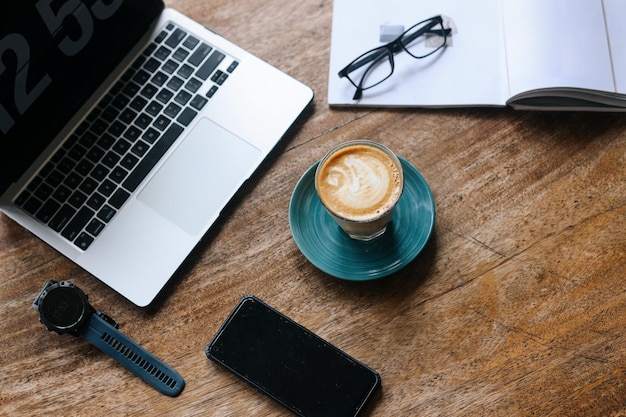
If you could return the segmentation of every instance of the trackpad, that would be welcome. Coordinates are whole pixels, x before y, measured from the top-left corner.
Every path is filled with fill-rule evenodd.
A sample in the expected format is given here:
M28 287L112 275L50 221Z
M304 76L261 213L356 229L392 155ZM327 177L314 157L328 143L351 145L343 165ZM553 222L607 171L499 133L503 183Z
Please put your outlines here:
M199 122L178 147L138 196L138 199L191 235L195 235L202 230L209 220L217 218L221 210L252 172L259 162L259 150L211 121L203 118Z

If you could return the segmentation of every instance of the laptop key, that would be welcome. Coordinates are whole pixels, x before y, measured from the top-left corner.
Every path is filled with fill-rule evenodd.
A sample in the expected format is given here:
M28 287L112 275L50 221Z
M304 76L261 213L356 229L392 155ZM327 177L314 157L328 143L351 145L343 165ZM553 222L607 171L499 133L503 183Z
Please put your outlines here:
M123 156L126 152L131 146L131 144L127 141L123 139L121 139L113 146L113 150L119 154Z
M133 82L129 82L123 89L123 92L129 97L134 97L137 93L139 91L140 87L137 83Z
M98 187L97 191L106 197L109 197L113 191L117 188L114 182L108 179L107 179Z
M136 96L131 102L129 106L136 111L139 112L144 109L148 102L146 99L140 96Z
M175 91L179 90L182 86L184 84L184 80L176 76L173 76L171 80L167 83L167 87Z
M196 95L190 103L191 106L197 110L201 110L206 104L208 101L207 99L199 95Z
M132 142L134 142L141 136L142 132L138 127L134 126L129 126L129 127L122 136Z
M74 172L72 172L64 179L63 184L67 186L71 189L75 189L80 185L83 180L82 176Z
M60 207L60 204L53 200L48 200L36 214L36 218L43 222L43 223L47 223L52 217Z
M141 57L137 59L134 65L140 66L143 62L142 57L145 56L149 56L154 52L157 47L157 42L153 42L147 46L143 52Z
M122 206L130 196L130 193L129 193L124 190L120 188L119 187L111 197L110 196L109 203L110 205L117 209L121 208Z
M51 228L57 232L59 232L65 227L76 212L77 210L68 205L63 205L56 215L54 217L48 224Z
M145 85L141 91L141 95L148 99L150 99L157 93L158 89L154 85L148 84L146 85Z
M104 228L105 224L100 221L97 219L92 219L86 227L85 230L93 236L98 236L100 233Z
M169 56L172 51L168 48L164 46L161 46L155 51L154 56L155 56L162 61L166 59Z
M187 60L190 64L194 66L198 66L206 57L212 49L210 46L202 42L200 45L192 54Z
M62 185L57 188L53 195L53 198L61 203L65 203L71 194L71 191L66 187Z
M161 31L157 36L154 41L155 43L159 43L163 41L167 36L168 33L165 31ZM168 29L170 29L170 25L168 25Z
M165 115L171 118L174 118L180 112L182 108L178 105L174 103L171 103L165 108L164 113Z
M145 113L141 113L135 121L135 123L138 127L142 129L146 129L152 122L154 118ZM141 133L144 134L143 130Z
M237 67L239 64L239 62L237 61L233 61L229 66L227 69L228 74L229 73L232 73Z
M85 226L91 219L95 215L94 211L87 207L82 207L67 225L61 233L62 236L71 241L73 241L79 234Z
M196 76L202 79L202 80L206 80L222 61L225 57L225 55L218 51L214 51L211 55L202 65L196 72Z
M112 123L108 129L108 135L114 137L119 137L123 132L126 128L126 125L118 120L116 120L116 121Z
M178 116L177 121L185 126L188 126L198 113L194 110L190 108L185 108L182 113Z
M112 107L107 107L102 114L102 118L106 121L110 123L113 122L118 115L119 113L119 109L116 109Z
M105 156L102 161L103 164L110 168L114 167L120 159L121 157L113 151L109 151Z
M79 188L85 195L89 195L95 191L98 186L98 182L93 179L94 178L87 177L81 184Z
M159 71L151 78L152 83L160 87L161 86L169 79L168 75L164 73Z
M172 48L174 48L185 38L186 34L187 33L182 30L178 28L166 39L165 44Z
M76 246L83 250L85 250L93 243L94 239L93 237L84 232L79 235L79 236L74 243Z
M208 98L212 98L214 95L218 90L218 86L213 85L207 92L206 95Z
M101 208L105 201L105 198L98 193L95 193L88 199L86 204L91 208L95 210L97 210Z
M54 190L53 188L48 185L44 183L45 184L41 184L35 193L36 197L43 201L47 200L52 194Z
M73 192L68 201L70 204L77 208L80 208L85 201L86 201L87 197L84 193L78 190L77 190Z
M182 48L178 48L174 53L172 56L172 58L179 62L181 62L190 54L187 50ZM170 67L177 64L173 63L167 62L169 63L163 64L165 69L165 65L170 66Z
M136 156L141 157L148 151L149 147L149 145L142 141L138 141L131 149L131 152L136 155Z
M105 166L103 165L98 165L91 171L90 175L95 179L98 181L102 181L108 174L110 170Z
M175 70L176 71L179 66L179 64L170 58L169 60L164 63L162 68L164 72L168 73L169 74L173 74Z
M43 204L41 201L36 198L31 196L31 197L27 199L25 203L23 205L24 210L32 215L36 215L35 214Z
M155 116L160 112L163 107L163 105L155 101L151 101L146 109L146 113L151 114L149 115Z
M183 46L184 46L190 50L195 48L195 47L200 41L196 38L192 36L190 36L184 41Z
M120 165L130 171L139 161L137 157L130 153L127 153L120 162Z
M174 99L178 104L182 105L186 105L189 100L190 100L192 95L188 92L184 90L183 90L178 93Z
M172 92L166 89L162 89L156 97L157 100L164 104L166 104L170 101L173 96Z
M223 72L220 70L219 70L215 72L215 73L211 78L212 81L221 86L226 80L228 78L228 74Z
M186 89L193 93L197 92L200 88L202 86L202 82L196 78L192 77L187 83L185 86Z
M109 176L110 180L116 183L120 183L126 176L127 172L124 168L120 167L116 167L111 173ZM103 185L107 184L108 183L104 182Z
M87 152L86 157L87 159L95 163L100 161L104 155L105 151L99 147L93 147Z
M177 72L178 75L185 79L189 78L189 76L191 76L194 70L193 67L190 66L186 64L183 64L179 69Z
M171 119L163 115L162 115L157 118L153 124L153 126L159 130L164 131L170 123Z
M142 135L142 139L146 141L151 144L155 142L158 138L160 134L159 133L158 131L152 128L150 128L146 130L146 132Z
M155 72L159 67L161 65L159 61L153 58L151 58L147 60L148 61L144 64L143 68L147 71L151 73Z
M116 210L111 207L107 205L104 205L100 210L97 215L98 218L106 223L110 222L110 221L114 216L116 214Z

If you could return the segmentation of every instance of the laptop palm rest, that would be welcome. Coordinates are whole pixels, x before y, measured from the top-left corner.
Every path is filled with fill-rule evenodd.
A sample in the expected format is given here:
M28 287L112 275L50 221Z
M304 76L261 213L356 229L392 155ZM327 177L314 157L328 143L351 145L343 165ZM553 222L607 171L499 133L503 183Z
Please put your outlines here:
M248 178L257 164L261 151L208 119L203 118L196 125L138 196L139 200L164 217L191 235L196 235L206 227L207 221L218 216L220 212L243 182Z

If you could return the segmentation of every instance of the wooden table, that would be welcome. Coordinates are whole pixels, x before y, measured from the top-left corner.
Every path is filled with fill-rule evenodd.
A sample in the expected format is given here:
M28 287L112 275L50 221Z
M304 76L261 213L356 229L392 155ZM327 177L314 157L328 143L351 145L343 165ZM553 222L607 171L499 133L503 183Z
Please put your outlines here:
M619 114L540 113L495 109L400 110L329 108L326 102L332 1L168 0L167 5L176 8L312 87L317 92L312 113L276 150L204 240L153 308L138 309L7 218L0 214L0 415L62 415L273 416L289 414L281 407L206 359L203 349L240 297L252 293L381 373L384 386L364 415L374 416L531 416L626 416L626 117ZM287 214L291 193L300 176L333 145L354 138L370 138L386 144L414 165L430 183L438 212L433 236L421 254L405 268L384 279L359 283L338 280L318 270L301 254L290 233ZM121 330L177 369L188 385L177 399L161 395L82 339L46 332L30 304L48 279L73 281L87 292L93 305L118 320Z

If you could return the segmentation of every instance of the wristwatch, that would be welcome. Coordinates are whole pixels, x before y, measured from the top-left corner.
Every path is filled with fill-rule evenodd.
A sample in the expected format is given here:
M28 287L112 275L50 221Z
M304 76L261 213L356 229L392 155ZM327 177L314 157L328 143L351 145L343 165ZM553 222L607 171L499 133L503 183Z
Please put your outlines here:
M114 359L147 383L162 393L171 396L177 396L183 390L185 383L183 379L177 372L118 330L118 324L106 314L96 310L89 304L87 295L73 283L65 281L60 282L49 281L44 287L33 303L33 308L39 312L41 323L45 325L49 331L54 331L60 334L68 333L74 336L81 336Z

